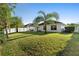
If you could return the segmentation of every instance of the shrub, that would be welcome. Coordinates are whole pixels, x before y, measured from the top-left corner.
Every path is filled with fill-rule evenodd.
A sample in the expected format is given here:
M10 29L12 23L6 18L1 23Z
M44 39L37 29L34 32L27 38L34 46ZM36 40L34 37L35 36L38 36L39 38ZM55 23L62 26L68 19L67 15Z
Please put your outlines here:
M74 28L76 27L65 27L65 31L63 32L70 33L74 32Z

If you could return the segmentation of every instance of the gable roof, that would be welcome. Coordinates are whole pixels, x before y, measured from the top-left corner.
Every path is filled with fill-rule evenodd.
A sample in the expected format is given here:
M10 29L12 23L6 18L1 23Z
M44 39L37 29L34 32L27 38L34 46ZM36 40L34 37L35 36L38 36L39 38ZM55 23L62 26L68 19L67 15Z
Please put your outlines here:
M29 24L24 25L24 27L31 26L33 26L33 23L29 23ZM63 23L58 21L54 21L55 23L59 23L63 25L66 25ZM37 24L41 25L44 25L44 21L42 21ZM48 24L49 24L49 23L48 22Z
M24 25L24 27L31 26L33 26L33 23L29 23L29 24Z

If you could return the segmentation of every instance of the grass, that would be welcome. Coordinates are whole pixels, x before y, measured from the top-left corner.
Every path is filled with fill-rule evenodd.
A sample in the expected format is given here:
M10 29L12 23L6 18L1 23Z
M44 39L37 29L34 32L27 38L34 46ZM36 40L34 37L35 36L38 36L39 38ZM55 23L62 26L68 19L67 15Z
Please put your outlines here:
M79 33L74 33L71 40L70 39L69 43L65 48L63 52L63 55L70 56L79 56Z
M73 34L69 34L55 33L49 33L45 34L41 32L36 33L38 32L26 32L24 33L14 33L9 35L10 39L8 39L8 42L2 46L1 45L2 52L0 49L1 55L6 55L7 57L7 55L11 56L15 56L20 55L18 56L23 55L48 55L46 56L51 55L56 55L61 51L65 48L63 47L66 47L67 44L70 39L71 39L72 35Z

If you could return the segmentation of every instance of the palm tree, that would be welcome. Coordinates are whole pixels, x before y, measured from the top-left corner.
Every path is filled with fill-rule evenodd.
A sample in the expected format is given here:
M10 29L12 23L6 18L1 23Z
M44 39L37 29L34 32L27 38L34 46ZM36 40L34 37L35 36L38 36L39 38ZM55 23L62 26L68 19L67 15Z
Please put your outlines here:
M18 28L23 26L23 21L22 23L21 17L15 16L16 17L12 17L11 26L9 27L15 27L16 28L16 32L18 32Z
M44 22L45 32L46 34L47 32L47 23L49 19L50 21L53 17L54 18L57 20L59 19L59 17L58 13L55 12L46 14L45 12L41 11L37 12L42 15L41 16L41 17ZM53 21L54 20L52 20L52 21Z
M39 25L38 23L41 21L43 21L43 17L41 16L37 16L33 21L34 26L36 27L38 33L38 29Z

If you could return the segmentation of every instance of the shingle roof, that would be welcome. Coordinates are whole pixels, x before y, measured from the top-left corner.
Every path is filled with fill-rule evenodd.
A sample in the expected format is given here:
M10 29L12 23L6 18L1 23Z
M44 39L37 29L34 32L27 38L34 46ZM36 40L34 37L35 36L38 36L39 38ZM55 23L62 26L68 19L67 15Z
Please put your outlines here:
M60 23L64 25L66 25L64 23L57 21L53 21L56 23ZM42 21L37 24L42 25L44 24L44 21Z

